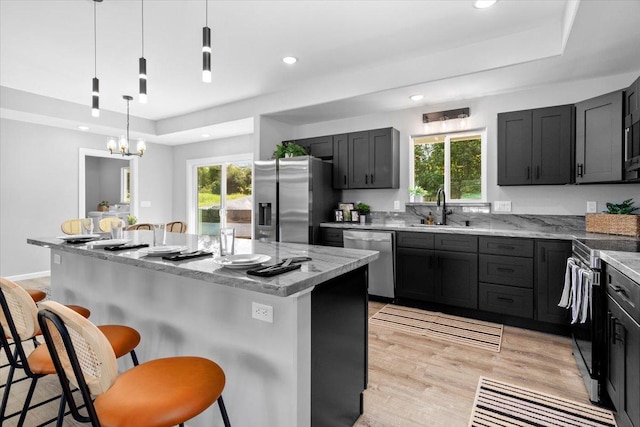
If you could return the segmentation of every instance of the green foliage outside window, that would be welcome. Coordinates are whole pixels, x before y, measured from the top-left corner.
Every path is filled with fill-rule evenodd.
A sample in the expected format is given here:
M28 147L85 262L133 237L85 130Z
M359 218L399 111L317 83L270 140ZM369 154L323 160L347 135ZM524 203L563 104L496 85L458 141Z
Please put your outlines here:
M461 139L457 140L452 138L450 150L450 194L446 194L448 199L463 199L478 200L482 198L481 187L481 139ZM424 201L434 201L439 188L444 187L445 163L445 142L419 143L414 145L414 185L419 186L426 190L427 194Z

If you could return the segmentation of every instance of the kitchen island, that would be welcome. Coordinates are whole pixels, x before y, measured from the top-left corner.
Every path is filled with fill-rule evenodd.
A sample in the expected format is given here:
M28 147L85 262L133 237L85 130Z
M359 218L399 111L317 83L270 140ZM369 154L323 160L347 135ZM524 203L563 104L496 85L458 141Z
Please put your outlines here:
M142 340L137 350L140 361L178 355L197 355L213 359L225 370L227 382L223 395L233 426L351 426L362 411L362 392L366 388L367 362L367 264L377 258L377 252L304 245L237 240L237 252L269 255L273 263L289 257L311 257L300 269L269 278L248 276L245 269L230 269L216 265L211 257L176 262L145 256L143 249L112 252L88 244L72 245L55 238L28 239L28 243L51 248L51 293L54 300L86 306L92 310L91 320L97 324L117 323L132 326L142 334ZM211 243L208 237L169 233L167 244L185 245L190 249L205 248ZM218 409L214 406L190 422L189 426L222 425ZM265 322L252 318L253 302L272 308L273 321ZM136 231L124 233L135 242L151 242L153 232ZM120 369L128 368L129 361L122 359Z

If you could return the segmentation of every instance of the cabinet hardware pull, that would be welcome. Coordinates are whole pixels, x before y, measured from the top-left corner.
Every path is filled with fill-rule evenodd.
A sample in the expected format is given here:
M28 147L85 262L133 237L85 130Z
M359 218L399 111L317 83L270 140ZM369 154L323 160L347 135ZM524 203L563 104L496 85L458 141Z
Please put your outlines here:
M542 247L541 250L541 260L542 262L546 262L546 251L544 247Z
M527 180L530 180L530 168L531 167L527 166Z
M502 245L498 245L499 250L500 249L507 250L514 250L515 248L514 246Z
M625 293L625 289L619 286L612 286L612 287L614 291L614 292L619 293Z
M582 163L578 163L577 168L577 176L579 177L583 177L584 172L584 168Z
M344 183L346 186L347 182L347 177L348 176L344 175Z
M538 164L536 167L536 180L539 180L540 176L540 167Z
M616 342L620 342L620 343L624 344L625 340L624 333L624 328L621 334L619 331L618 326L623 326L618 320L617 318L613 317L612 318L612 324L613 328L612 339L612 344L616 344Z
M371 184L374 184L374 176L372 173L370 176L370 180Z
M369 175L365 174L365 184L368 184L368 176Z
M514 302L513 298L502 297L498 296L497 298L498 300L512 303Z
M516 271L515 270L511 268L498 267L497 270L497 271L504 272L508 272L512 273Z

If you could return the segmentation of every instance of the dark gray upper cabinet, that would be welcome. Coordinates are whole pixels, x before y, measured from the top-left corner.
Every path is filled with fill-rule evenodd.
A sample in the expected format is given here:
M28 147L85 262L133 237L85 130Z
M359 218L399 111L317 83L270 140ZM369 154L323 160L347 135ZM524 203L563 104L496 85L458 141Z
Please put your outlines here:
M640 77L625 91L625 117L624 121L625 133L624 137L625 139L625 175L623 179L637 181L640 177Z
M625 127L629 127L632 122L634 114L637 117L640 113L640 77L628 87L625 93Z
M305 148L308 154L314 157L325 159L333 159L333 136L321 136L323 137L305 138L307 139L296 140L295 143Z
M498 185L526 185L535 184L539 185L562 184L572 183L574 128L574 105L559 106L498 114Z
M333 135L333 188L338 189L345 189L349 188L348 177L349 164L348 163L348 139L347 134Z
M348 176L349 188L353 189L360 188L399 188L399 132L392 128L379 129L348 134L348 159L349 171Z
M623 91L617 91L577 103L576 108L576 183L597 183L622 181L623 175Z

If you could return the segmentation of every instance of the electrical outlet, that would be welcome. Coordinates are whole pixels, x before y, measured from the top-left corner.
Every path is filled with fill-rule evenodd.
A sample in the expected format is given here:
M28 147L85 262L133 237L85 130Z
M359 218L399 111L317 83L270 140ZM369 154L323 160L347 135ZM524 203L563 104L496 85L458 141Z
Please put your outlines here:
M395 210L399 210L400 208L400 201L396 201L398 200L394 201L394 208Z
M273 323L273 307L268 305L260 304L261 303L252 302L252 318L269 323Z
M494 204L494 212L511 212L511 201L495 201Z
M53 263L58 265L61 264L61 255L59 254L53 254Z
M595 201L587 201L587 205L586 212L589 213L596 213L597 211L597 202Z

